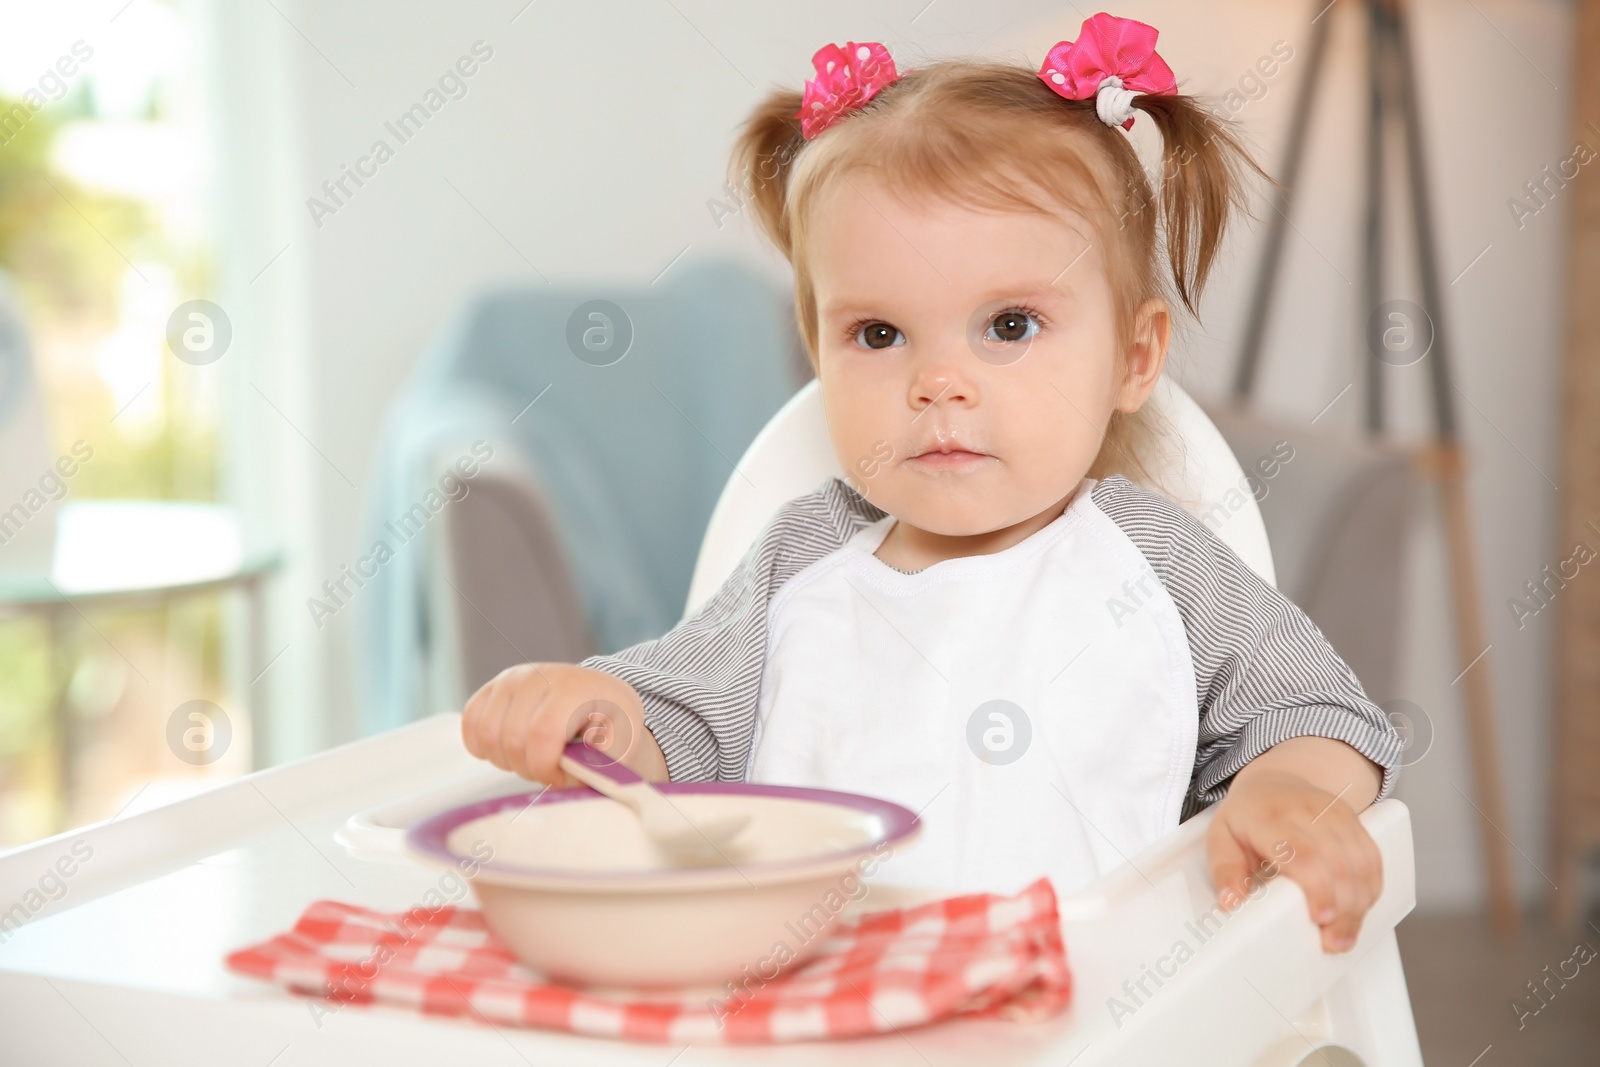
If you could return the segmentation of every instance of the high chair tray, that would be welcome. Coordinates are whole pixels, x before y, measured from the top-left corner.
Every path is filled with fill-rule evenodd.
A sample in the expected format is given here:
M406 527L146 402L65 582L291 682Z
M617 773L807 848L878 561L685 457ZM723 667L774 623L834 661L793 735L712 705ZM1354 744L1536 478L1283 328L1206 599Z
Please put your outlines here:
M683 1047L623 1043L361 1005L315 1016L307 999L225 970L226 952L288 929L313 899L328 898L390 911L411 908L437 882L438 872L416 864L382 862L397 827L420 805L442 806L526 786L470 757L459 743L459 716L445 714L222 785L204 794L0 853L0 933L0 1020L6 1064L314 1065L381 1062L396 1067L458 1062L695 1067L699 1065L1047 1065L1051 1067L1180 1063L1196 1067L1290 1067L1328 1044L1348 1047L1371 1067L1418 1067L1421 1063L1393 930L1415 902L1409 815L1399 801L1385 801L1362 815L1384 855L1385 888L1351 954L1324 955L1298 886L1276 878L1235 912L1218 922L1204 862L1205 813L1086 891L1060 901L1075 1001L1068 1013L1040 1025L963 1019L866 1040L756 1047ZM868 906L894 896L885 886L868 894Z

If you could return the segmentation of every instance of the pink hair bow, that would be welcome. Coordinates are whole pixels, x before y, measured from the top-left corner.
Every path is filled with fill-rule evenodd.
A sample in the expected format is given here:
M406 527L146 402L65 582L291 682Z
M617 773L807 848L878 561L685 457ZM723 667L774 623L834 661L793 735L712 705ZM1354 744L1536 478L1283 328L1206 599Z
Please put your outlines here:
M892 58L884 46L876 42L847 42L843 48L831 43L818 50L812 60L817 76L806 82L801 109L795 116L801 120L803 138L808 140L815 137L841 117L864 106L880 89L898 79L899 75Z
M1177 85L1171 69L1154 50L1158 31L1145 23L1100 12L1085 20L1076 41L1061 41L1049 50L1038 76L1058 95L1075 101L1096 97L1097 114L1104 123L1129 129L1133 123L1133 97L1143 94L1175 94Z

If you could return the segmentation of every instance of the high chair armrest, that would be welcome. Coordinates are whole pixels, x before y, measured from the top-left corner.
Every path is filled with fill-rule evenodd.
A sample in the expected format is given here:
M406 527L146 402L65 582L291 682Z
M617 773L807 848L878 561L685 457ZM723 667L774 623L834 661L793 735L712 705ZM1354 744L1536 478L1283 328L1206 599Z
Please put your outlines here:
M1313 1048L1335 1041L1358 1052L1369 1067L1421 1067L1393 929L1416 904L1410 814L1401 802L1390 799L1369 808L1360 817L1383 855L1383 892L1365 917L1356 945L1348 953L1324 953L1300 886L1281 875L1263 883L1233 912L1222 912L1209 876L1204 838L1214 812L1205 811L1085 890L1060 900L1063 930L1074 979L1074 1002L1067 1027L1084 1050L1079 1064L1184 1063L1190 1067L1295 1064Z
M1197 871L1209 880L1205 854L1206 835L1215 813L1214 808L1208 808L1181 825L1171 833L1137 855L1128 863L1106 874L1082 891L1060 898L1058 905L1063 924L1081 923L1096 919L1133 900L1145 891L1185 870Z

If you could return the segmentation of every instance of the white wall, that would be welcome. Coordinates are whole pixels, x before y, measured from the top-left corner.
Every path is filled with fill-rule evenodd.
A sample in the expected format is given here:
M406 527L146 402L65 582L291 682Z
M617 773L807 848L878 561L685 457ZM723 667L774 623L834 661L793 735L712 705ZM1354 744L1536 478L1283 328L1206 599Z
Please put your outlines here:
M786 281L785 268L742 218L717 227L706 202L719 194L732 132L768 85L800 86L814 49L829 40L882 39L904 67L948 52L1001 54L1036 66L1051 43L1075 35L1082 14L1045 0L862 5L832 0L804 5L642 0L581 4L515 0L328 5L280 0L278 6L215 4L228 152L223 196L238 218L224 278L236 316L234 483L241 498L298 553L284 582L270 652L289 646L273 672L280 759L352 736L355 718L350 662L352 612L314 631L303 601L357 547L359 511L383 408L440 322L480 285L508 280L651 279L682 251L730 250ZM1519 633L1503 603L1552 559L1550 515L1558 467L1553 456L1560 329L1561 201L1517 231L1504 202L1543 166L1568 156L1565 96L1569 10L1556 0L1418 3L1420 63L1446 280L1493 246L1448 293L1463 431L1474 461L1472 487L1511 815L1505 830L1531 861L1545 867L1549 613ZM1355 376L1360 356L1356 220L1362 89L1357 83L1354 5L1346 1L1324 16L1338 20L1320 132L1290 239L1280 314L1269 338L1263 404L1309 419ZM1476 816L1455 789L1472 794L1436 510L1417 539L1409 696L1433 718L1439 741L1402 787L1415 815L1424 901L1458 904L1479 896ZM1189 90L1223 93L1280 39L1298 55L1237 118L1275 166L1295 80L1303 69L1310 6L1253 0L1201 4L1131 0L1118 11L1161 27L1162 51ZM396 143L384 128L479 39L494 49L460 100L451 101L334 215L314 224L304 202L381 137ZM1242 230L1177 361L1180 378L1199 395L1219 395L1228 376L1258 234ZM1357 425L1354 389L1319 424ZM1409 430L1425 429L1420 392L1402 390ZM1532 894L1545 882L1519 858L1519 883Z

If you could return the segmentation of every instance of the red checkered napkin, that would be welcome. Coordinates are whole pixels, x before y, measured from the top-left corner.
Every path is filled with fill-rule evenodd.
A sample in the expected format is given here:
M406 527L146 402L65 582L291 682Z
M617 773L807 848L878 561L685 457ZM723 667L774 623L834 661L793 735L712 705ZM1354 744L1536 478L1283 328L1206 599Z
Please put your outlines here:
M347 1003L381 1003L413 1007L429 1014L468 1015L493 1024L536 1026L596 1036L679 1043L763 1043L860 1036L903 1029L962 1014L1036 1020L1060 1012L1070 1000L1071 984L1052 885L1043 877L1016 896L968 895L839 922L813 958L768 982L753 973L718 992L703 989L683 992L581 990L552 983L523 967L488 932L479 911L450 907L386 914L329 900L311 903L292 931L228 955L231 969L325 998L329 1014Z

